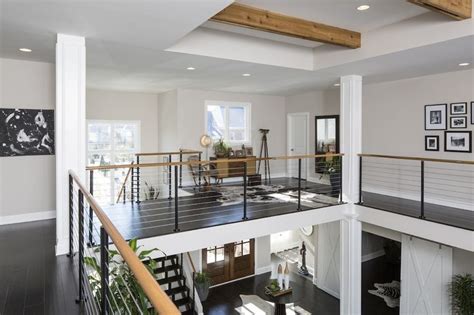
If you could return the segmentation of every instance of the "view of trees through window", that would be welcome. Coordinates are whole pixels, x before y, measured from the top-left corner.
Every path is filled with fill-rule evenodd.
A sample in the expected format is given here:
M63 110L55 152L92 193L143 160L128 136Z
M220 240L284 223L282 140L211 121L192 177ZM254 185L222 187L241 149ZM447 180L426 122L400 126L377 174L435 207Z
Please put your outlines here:
M250 124L249 120L250 114L250 104L226 103L222 103L217 102L216 104L209 102L207 104L207 134L211 136L215 140L223 139L225 142L232 143L241 143L250 142Z

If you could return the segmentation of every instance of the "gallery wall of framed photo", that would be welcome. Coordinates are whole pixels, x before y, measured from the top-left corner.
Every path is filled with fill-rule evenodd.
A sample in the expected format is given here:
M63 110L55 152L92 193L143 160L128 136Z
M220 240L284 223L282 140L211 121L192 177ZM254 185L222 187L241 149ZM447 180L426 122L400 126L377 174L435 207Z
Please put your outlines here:
M472 130L468 130L469 124L474 126L474 101L469 102L455 102L447 104L439 104L425 105L424 120L425 130L427 133L425 136L425 151L441 151L441 140L444 144L443 148L444 152L468 153L472 153ZM436 134L429 134L430 131L445 131L442 137Z

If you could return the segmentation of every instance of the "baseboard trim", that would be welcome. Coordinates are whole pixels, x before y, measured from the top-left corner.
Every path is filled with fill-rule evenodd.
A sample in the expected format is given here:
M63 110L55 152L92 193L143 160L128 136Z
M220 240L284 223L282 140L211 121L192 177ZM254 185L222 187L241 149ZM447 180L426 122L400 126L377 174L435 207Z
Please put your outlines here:
M272 271L272 266L271 265L267 266L258 268L255 269L255 274L258 275L270 272Z
M385 251L383 249L372 253L371 253L362 256L362 262L366 262L370 260L372 260L385 255Z
M56 211L45 211L41 212L35 212L17 215L13 215L0 217L0 226L3 225L14 224L19 223L32 222L36 221L52 219L56 218Z

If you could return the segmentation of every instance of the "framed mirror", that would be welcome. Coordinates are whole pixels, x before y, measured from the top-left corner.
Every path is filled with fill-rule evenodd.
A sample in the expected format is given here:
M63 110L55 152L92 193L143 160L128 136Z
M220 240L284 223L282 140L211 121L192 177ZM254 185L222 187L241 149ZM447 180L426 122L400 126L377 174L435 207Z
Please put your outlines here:
M315 116L315 154L340 153L339 142L339 115L331 115L329 116ZM324 170L320 169L325 166L320 162L324 161L324 158L316 158L316 173L320 173Z

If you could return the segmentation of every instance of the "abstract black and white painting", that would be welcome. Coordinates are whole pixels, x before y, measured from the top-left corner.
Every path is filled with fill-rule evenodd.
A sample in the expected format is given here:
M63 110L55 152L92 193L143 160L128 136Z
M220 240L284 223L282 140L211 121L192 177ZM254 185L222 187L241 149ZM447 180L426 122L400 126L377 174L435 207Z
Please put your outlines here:
M439 151L439 136L435 135L431 136L425 136L425 150L428 151Z
M445 152L457 152L472 153L472 131L445 131Z
M450 111L451 115L458 115L467 114L467 102L463 102L459 103L451 103L450 106Z
M437 104L435 105L425 105L425 130L447 130L447 104Z
M450 117L450 128L455 129L467 128L467 116L452 116L454 117Z
M9 108L0 108L0 156L16 156L39 155L52 155L55 153L54 134L54 110L13 109Z

